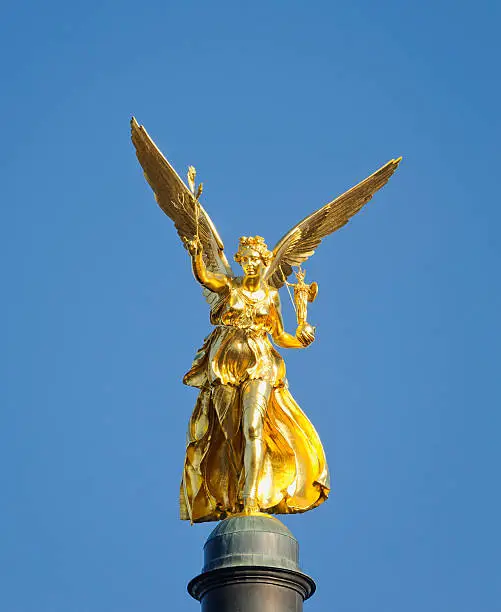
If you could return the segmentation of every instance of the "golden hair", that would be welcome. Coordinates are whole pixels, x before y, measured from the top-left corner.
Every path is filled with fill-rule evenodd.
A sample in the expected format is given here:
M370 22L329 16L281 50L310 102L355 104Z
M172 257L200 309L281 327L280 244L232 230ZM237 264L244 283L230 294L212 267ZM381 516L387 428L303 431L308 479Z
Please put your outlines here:
M273 257L273 253L268 249L263 237L259 236L241 236L239 242L239 248L237 252L234 257L234 259L237 263L241 263L241 250L244 248L250 248L254 250L260 254L262 260L266 266L270 263Z

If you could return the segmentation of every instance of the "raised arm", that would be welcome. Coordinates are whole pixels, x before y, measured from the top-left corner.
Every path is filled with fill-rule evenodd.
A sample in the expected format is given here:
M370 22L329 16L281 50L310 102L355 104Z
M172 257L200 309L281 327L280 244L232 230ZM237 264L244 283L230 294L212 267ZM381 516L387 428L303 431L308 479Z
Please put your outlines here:
M315 329L310 325L308 323L298 326L295 336L285 331L282 318L281 311L280 299L277 291L274 291L275 322L272 337L275 343L282 348L305 348L315 340Z
M196 237L192 240L187 240L186 245L191 256L193 273L196 279L205 287L211 291L218 293L224 290L228 286L229 280L227 275L210 272L207 268L203 260L203 251L202 244L199 238Z

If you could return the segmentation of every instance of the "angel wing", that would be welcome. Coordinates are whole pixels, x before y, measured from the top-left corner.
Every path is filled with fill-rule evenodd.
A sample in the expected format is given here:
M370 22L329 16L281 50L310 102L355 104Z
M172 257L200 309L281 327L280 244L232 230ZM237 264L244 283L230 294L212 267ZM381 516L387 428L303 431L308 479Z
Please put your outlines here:
M292 272L292 266L298 266L309 258L325 237L342 227L371 199L375 192L382 188L388 181L398 166L402 158L391 160L373 174L331 202L327 204L304 219L285 235L279 241L273 250L273 259L266 273L266 279L268 284L278 289L282 286L287 278Z
M152 140L143 126L139 125L134 117L131 120L131 135L136 151L139 162L143 168L145 177L154 192L155 198L160 207L173 221L179 235L184 243L184 239L192 240L197 232L197 215L198 217L198 232L203 248L204 263L211 272L234 276L224 253L224 245L211 219ZM204 288L204 294L208 302L212 305L217 298L216 294Z

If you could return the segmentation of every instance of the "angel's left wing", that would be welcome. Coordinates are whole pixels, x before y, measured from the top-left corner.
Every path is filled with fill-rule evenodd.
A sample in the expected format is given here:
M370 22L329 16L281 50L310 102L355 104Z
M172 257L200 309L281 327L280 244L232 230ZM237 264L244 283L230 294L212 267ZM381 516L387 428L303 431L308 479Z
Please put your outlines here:
M384 186L395 171L402 158L393 159L367 178L334 200L313 213L301 221L280 240L273 250L273 259L266 273L266 277L268 284L278 289L282 286L287 278L292 272L292 266L298 266L309 258L325 237L343 226L371 199L375 192Z
M160 207L173 221L180 237L184 241L193 239L197 233L202 243L204 263L211 272L233 276L233 273L224 253L224 245L212 221L207 213L190 191L150 137L144 127L138 124L135 118L131 119L131 134L133 143L136 149L138 159L144 171L145 176L153 191L156 199ZM204 288L204 294L208 302L212 305L217 295Z

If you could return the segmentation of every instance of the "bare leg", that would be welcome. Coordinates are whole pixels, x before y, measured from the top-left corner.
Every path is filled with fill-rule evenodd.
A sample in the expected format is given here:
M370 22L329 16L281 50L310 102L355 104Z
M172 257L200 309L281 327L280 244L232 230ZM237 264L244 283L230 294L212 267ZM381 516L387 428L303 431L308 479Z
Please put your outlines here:
M243 430L245 441L244 461L245 479L243 492L244 512L254 512L260 510L257 499L257 490L264 459L265 450L263 439L263 421L272 388L271 384L260 380L254 380L246 383L242 392L243 416Z

